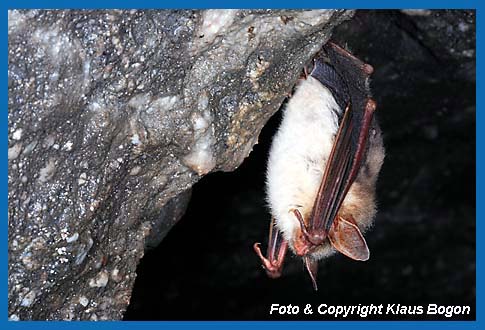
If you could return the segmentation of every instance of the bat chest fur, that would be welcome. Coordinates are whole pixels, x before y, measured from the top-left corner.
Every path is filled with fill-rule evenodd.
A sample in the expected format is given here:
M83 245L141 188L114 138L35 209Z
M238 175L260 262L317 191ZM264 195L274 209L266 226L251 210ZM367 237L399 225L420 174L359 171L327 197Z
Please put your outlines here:
M291 212L294 209L298 209L305 218L310 214L323 174L326 162L332 149L334 139L338 129L339 117L342 111L337 104L330 91L310 75L307 80L303 79L285 108L282 122L279 129L274 138L269 157L267 173L267 196L272 215L276 220L276 224L293 249L292 243L294 236L299 232L299 223Z

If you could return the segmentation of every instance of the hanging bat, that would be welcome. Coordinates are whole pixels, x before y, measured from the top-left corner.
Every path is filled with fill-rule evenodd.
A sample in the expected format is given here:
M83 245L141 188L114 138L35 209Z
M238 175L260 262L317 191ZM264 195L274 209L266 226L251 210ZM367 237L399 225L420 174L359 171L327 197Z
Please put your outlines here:
M369 257L369 250L362 232L371 225L376 212L375 199L375 185L384 157L384 149L380 129L373 115L377 104L372 100L369 85L369 77L374 69L334 43L328 42L313 61L311 68L305 70L305 76L300 80L294 93L285 107L282 121L271 146L267 170L267 197L272 215L269 234L269 240L266 257L262 254L259 243L254 243L254 250L260 258L269 278L280 277L288 247L294 254L301 256L312 281L313 287L317 290L316 278L318 261L337 251L355 260L366 261Z

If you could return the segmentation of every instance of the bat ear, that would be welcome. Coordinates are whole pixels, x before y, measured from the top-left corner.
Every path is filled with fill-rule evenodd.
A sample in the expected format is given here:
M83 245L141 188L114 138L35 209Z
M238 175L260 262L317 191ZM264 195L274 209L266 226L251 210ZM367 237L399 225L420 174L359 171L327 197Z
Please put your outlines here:
M368 261L370 253L364 237L359 229L353 221L349 221L341 217L336 217L336 218L328 234L329 239L333 247L340 252L350 258L360 261Z

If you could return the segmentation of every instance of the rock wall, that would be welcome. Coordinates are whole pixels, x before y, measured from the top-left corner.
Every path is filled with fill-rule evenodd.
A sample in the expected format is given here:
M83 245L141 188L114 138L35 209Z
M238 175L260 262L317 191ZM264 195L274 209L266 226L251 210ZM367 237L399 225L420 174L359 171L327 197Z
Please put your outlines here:
M9 316L11 320L112 320L121 318L129 302L138 262L144 253L144 246L155 246L182 214L189 199L191 186L208 172L235 170L251 151L264 124L277 110L294 85L303 67L329 38L334 27L352 16L353 11L335 10L289 11L283 10L215 10L193 11L139 10L79 11L15 10L8 13L9 55L8 86L9 90L8 107Z

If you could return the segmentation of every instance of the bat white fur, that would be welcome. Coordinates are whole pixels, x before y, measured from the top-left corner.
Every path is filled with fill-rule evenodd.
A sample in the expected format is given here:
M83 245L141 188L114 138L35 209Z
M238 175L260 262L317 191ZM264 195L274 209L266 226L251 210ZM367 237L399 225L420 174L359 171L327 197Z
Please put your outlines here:
M331 152L335 136L338 130L338 118L343 113L329 90L313 77L308 76L306 80L301 80L295 92L288 102L284 110L282 122L273 140L268 161L267 176L267 198L272 215L275 219L277 226L293 251L293 241L300 228L299 222L291 211L297 208L305 219L309 218L324 172L326 163ZM348 206L360 228L365 229L372 221L375 214L374 185L360 185L357 180L350 189L342 206ZM333 253L334 249L328 244L324 244L312 254L313 258L320 259ZM384 153L382 147L381 154L377 155L377 165L369 170L378 174ZM354 192L363 192L362 196Z

